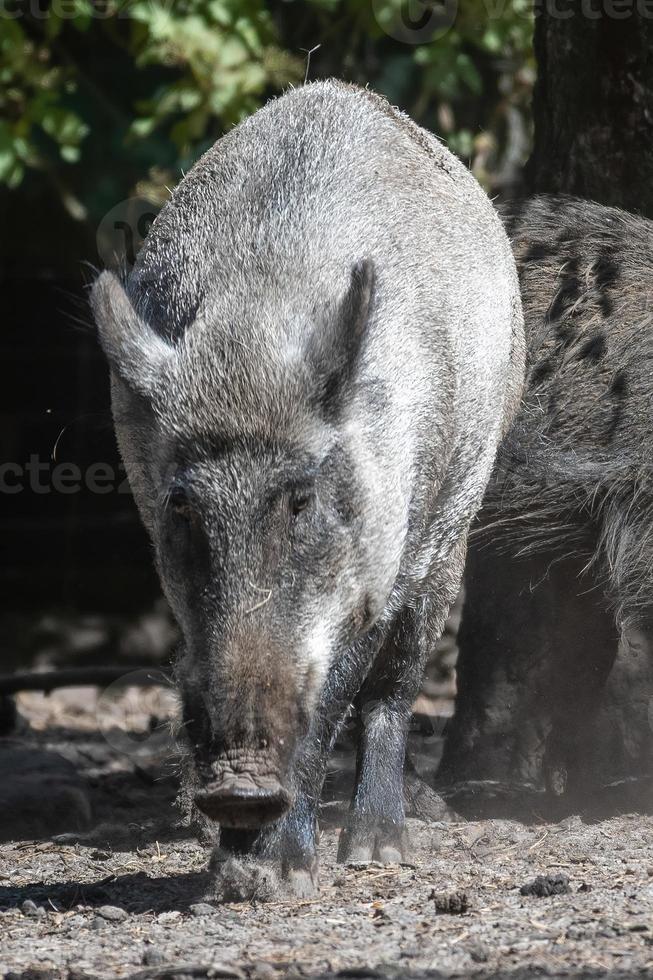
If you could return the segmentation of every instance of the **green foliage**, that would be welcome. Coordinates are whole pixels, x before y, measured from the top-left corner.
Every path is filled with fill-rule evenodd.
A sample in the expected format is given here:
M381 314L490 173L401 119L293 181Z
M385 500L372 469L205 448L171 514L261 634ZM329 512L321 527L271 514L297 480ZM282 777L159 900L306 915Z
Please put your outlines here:
M53 64L48 43L37 44L29 39L18 21L6 19L0 21L0 172L0 179L15 188L21 181L26 167L43 168L47 165L47 158L40 146L39 132L48 136L53 140L62 161L73 162L78 158L80 144L88 132L88 127L75 112L65 107L63 98L74 90L74 79L59 65ZM56 32L56 20L48 29Z
M528 108L533 77L531 1L523 0L457 0L444 0L451 23L417 35L406 29L404 3L419 4L422 0L179 0L0 0L0 182L15 190L35 172L46 176L71 214L94 221L115 202L137 192L156 201L165 198L166 188L219 134L256 109L267 97L303 80L308 49L320 44L311 61L311 77L338 75L376 88L446 140L490 186L504 167L503 160L514 152L515 125L527 138L521 156L528 148ZM438 0L429 0L429 6L409 10L420 15L437 8Z
M179 78L157 88L152 97L137 104L138 115L132 126L132 134L148 135L158 126L171 123L170 136L181 153L190 153L211 127L212 120L218 118L223 126L230 126L255 110L269 86L281 87L300 78L302 67L300 59L291 57L278 47L275 27L270 13L256 0L192 0L167 7L144 0L130 5L129 12L133 25L131 48L136 66L161 65L177 69Z

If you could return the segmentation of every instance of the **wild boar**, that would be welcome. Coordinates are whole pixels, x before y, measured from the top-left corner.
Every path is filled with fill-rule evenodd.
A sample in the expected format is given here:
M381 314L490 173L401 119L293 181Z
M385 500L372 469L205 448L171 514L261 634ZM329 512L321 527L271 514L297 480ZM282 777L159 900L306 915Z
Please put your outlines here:
M653 694L646 659L629 661L621 678L610 677L621 636L653 635L653 416L653 221L615 209L573 198L541 196L521 203L505 215L520 275L527 341L527 380L523 404L500 451L477 527L472 532L465 580L466 596L459 639L458 696L455 717L448 729L438 782L457 805L475 815L550 809L553 816L600 803L610 785L620 786L620 807L625 806L624 787L642 779L650 786L651 733L649 699ZM608 678L615 688L612 705L605 700Z
M142 519L150 533L162 584L184 638L177 671L186 728L195 759L197 806L222 827L217 863L225 882L237 880L238 858L276 862L296 892L310 891L316 880L316 811L330 748L356 694L368 705L351 814L339 846L342 860L397 860L405 848L402 777L407 727L425 661L461 580L468 526L481 500L499 442L519 402L523 370L523 326L514 261L500 221L476 180L439 142L372 92L329 80L307 85L271 102L218 141L182 180L153 225L126 285L105 271L92 288L92 307L111 371L113 410L118 441Z

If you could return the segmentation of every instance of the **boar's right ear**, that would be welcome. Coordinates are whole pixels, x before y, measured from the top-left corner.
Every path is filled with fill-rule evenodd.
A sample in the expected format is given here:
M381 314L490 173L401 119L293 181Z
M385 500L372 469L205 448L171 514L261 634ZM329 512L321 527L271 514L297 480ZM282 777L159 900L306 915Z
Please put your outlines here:
M319 381L319 400L324 410L330 415L337 414L355 376L366 334L373 298L375 274L374 266L371 260L357 262L352 268L349 285L337 309L323 329L314 333L308 354Z
M134 308L118 278L111 271L103 271L92 286L90 301L98 331L99 339L112 371L124 381L128 387L144 397L150 397L160 378L161 371L175 349L141 319Z

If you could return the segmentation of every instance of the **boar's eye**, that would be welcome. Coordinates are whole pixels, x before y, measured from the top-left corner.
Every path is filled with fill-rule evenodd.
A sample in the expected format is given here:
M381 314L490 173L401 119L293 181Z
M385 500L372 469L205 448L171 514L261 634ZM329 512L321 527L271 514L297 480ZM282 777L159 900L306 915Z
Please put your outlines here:
M210 573L210 546L201 513L198 509L193 498L183 487L173 486L168 493L163 515L161 541L161 547L165 555L166 576L175 584L175 588L186 590L187 601L192 602L198 601Z
M311 506L314 498L313 491L306 489L299 489L292 492L290 496L290 510L293 517L297 517Z
M167 507L168 511L178 520L193 524L197 519L197 514L191 503L187 494L182 488L174 488L171 492L168 498Z

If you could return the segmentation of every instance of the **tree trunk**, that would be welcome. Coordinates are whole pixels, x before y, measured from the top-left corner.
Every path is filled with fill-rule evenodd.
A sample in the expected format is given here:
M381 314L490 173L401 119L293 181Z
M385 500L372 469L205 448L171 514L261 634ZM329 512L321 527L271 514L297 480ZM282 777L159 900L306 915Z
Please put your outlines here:
M645 0L556 0L536 17L535 50L539 72L534 92L534 150L528 166L529 185L535 192L563 192L653 216L653 81L653 5L646 6Z

